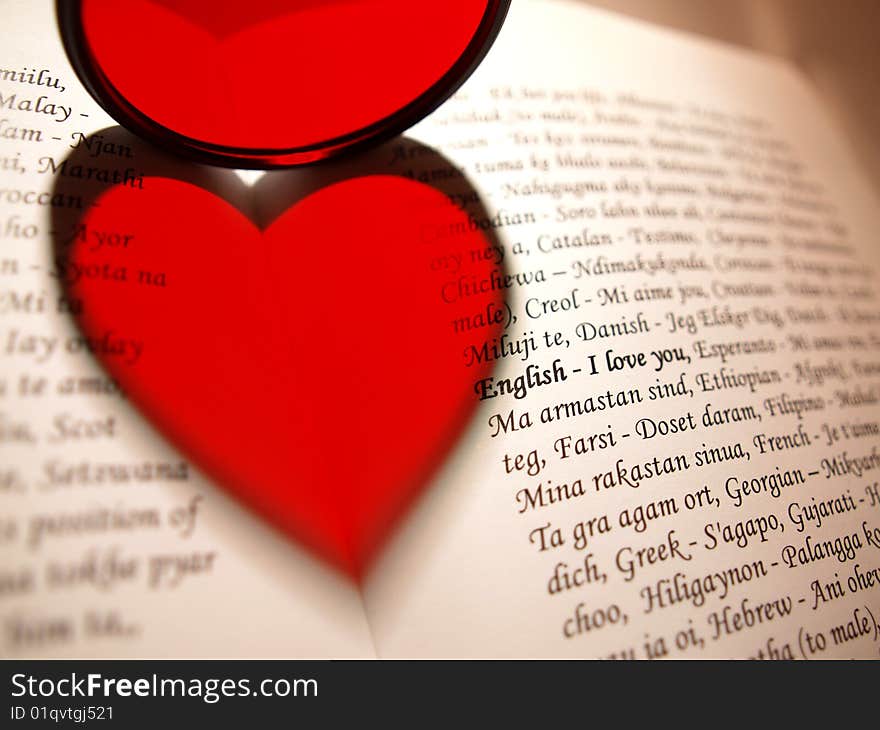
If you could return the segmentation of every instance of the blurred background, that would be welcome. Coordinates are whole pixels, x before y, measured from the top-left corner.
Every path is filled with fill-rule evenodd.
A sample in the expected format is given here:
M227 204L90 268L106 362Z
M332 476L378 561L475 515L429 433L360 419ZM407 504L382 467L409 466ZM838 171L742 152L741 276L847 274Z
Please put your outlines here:
M812 80L841 131L846 135L874 188L880 196L880 45L880 0L581 0L590 5L664 26L787 58L804 71Z

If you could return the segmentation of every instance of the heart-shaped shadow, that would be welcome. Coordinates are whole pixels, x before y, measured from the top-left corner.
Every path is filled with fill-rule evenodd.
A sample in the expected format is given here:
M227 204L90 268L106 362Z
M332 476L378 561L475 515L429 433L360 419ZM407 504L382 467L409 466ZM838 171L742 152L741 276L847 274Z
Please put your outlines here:
M250 188L234 173L171 159L115 127L92 135L55 166L57 207L52 210L56 267L88 348L151 422L220 485L324 558L359 580L397 521L449 451L476 404L475 383L488 375L493 363L492 346L513 318L504 296L504 250L477 193L458 168L433 150L402 138L344 163L266 174Z

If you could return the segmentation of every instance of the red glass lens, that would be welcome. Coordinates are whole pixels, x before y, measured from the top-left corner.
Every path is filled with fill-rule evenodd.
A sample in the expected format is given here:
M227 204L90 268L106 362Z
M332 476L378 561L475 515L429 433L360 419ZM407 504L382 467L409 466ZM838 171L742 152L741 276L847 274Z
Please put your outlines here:
M495 0L446 0L437 3L408 0L243 0L103 0L59 1L58 11L67 50L85 84L106 110L125 126L154 141L220 164L267 167L306 163L322 159L359 144L397 134L445 101L481 60L495 36L510 2Z

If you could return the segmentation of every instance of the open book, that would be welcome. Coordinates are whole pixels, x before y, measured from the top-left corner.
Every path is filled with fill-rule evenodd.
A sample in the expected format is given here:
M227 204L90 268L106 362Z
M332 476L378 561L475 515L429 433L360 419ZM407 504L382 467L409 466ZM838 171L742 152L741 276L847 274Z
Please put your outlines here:
M52 215L70 199L53 194L63 158L112 122L81 88L62 53L49 0L6 2L0 49L0 654L4 656L227 657L877 657L880 644L880 311L876 300L878 201L805 80L794 68L776 60L627 21L571 3L516 1L490 55L458 94L406 135L444 154L450 170L467 175L487 213L480 219L498 240L499 271L488 286L503 286L511 325L462 357L461 368L490 359L495 370L474 382L472 417L361 583L349 580L270 527L205 477L152 428L83 346L53 269ZM136 175L147 164L142 147L122 156L94 142L96 165ZM379 157L390 174L404 174L413 162L391 143ZM476 317L457 326L471 331L487 324Z

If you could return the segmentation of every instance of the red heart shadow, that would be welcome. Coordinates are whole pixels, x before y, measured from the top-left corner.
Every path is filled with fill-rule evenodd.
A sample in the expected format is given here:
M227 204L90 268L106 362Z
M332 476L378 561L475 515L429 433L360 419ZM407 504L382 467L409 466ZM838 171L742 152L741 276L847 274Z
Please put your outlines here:
M475 200L473 188L459 175L443 190L414 180L388 164L394 148L410 175L451 166L435 152L401 139L346 164L266 175L250 190L233 173L167 159L121 131L103 131L102 143L143 149L134 156L137 176L119 181L93 171L112 168L85 149L73 151L53 194L80 197L82 209L55 208L56 264L69 299L78 305L77 322L97 359L154 425L218 483L290 535L358 579L399 518L450 449L476 403L474 383L488 374L492 359L475 357L512 319L499 284L498 239L471 221L488 218L478 201L470 215L450 198Z

